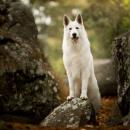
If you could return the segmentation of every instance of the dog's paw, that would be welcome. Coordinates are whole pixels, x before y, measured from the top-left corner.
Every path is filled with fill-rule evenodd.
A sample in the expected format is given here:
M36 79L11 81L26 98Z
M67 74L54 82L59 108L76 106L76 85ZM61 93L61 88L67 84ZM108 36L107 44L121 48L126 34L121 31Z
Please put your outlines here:
M75 97L71 96L68 96L67 99L69 101L73 99Z
M86 96L81 96L79 97L83 100L87 100L89 98Z

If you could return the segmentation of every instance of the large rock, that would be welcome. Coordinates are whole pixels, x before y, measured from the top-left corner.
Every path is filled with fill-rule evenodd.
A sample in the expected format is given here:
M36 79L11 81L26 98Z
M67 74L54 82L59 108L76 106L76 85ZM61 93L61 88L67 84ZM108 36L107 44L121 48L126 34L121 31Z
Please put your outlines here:
M126 33L119 36L120 37L115 38L114 43L113 53L115 64L117 78L118 88L118 103L117 107L118 111L119 111L117 115L121 114L122 118L120 118L120 124L126 125L130 125L130 31Z
M114 62L110 59L97 59L95 60L94 61L94 65L95 73L98 83L100 91L102 96L112 96L117 95L117 85L116 80L115 69L113 63Z
M16 130L14 128L9 125L5 122L0 120L0 130Z
M92 106L89 102L88 100L83 100L79 98L76 98L70 101L67 101L62 104L56 108L55 107L54 111L41 122L41 126L45 126L62 127L70 127L75 128L83 126L89 124L94 124L96 123L95 112Z
M34 22L34 19L30 10L24 5L19 2L15 2L15 0L4 0L0 2L0 118L5 119L11 119L11 115L20 117L32 122L38 123L42 119L55 107L59 105L60 99L57 93L58 91L58 84L51 70L47 61L39 47L39 45L37 42L37 34L38 34L36 26Z

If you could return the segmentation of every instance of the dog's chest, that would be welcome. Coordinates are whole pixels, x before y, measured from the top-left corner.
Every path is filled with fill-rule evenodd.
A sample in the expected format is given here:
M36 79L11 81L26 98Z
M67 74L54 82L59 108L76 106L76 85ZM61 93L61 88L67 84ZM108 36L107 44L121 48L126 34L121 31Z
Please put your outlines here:
M78 46L74 45L76 46L72 46L70 47L64 48L63 57L64 64L67 70L68 69L73 69L71 70L75 69L73 70L77 69L81 69L87 66L89 59L89 54L87 48L84 47L79 45L80 46L76 45Z

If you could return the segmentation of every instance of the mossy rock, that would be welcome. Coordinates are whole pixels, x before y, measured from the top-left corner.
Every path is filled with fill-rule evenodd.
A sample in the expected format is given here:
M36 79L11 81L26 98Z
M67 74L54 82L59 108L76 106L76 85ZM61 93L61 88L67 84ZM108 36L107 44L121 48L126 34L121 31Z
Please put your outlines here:
M60 103L60 98L58 94L58 87L59 85L43 53L41 50L37 41L37 36L38 32L34 20L34 18L29 8L24 5L20 2L10 1L4 1L0 3L0 17L4 19L0 23L0 114L0 118L5 119L3 115L8 115L11 120L11 116L15 116L27 118L30 122L37 123L46 116L48 115L48 113Z

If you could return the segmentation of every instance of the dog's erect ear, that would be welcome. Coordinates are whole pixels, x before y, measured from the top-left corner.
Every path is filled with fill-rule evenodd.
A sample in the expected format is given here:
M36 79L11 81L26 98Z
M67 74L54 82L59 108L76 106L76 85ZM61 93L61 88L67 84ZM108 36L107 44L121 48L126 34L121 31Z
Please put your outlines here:
M70 20L68 16L64 15L63 22L64 25L67 26L69 24Z
M79 14L77 15L75 20L80 24L83 24L83 19L81 15Z

